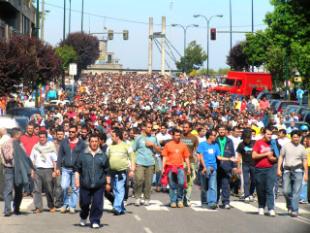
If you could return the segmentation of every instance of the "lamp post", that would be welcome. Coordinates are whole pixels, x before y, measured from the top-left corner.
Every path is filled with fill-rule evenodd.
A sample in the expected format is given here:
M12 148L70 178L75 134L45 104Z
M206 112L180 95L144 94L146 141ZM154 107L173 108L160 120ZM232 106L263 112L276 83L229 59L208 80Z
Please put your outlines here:
M186 25L176 24L171 24L172 27L181 27L183 29L184 37L184 43L183 56L185 56L186 44L186 37L187 29L191 27L199 27L199 25L195 24Z
M69 0L69 26L68 31L70 35L71 32L71 0Z
M224 16L222 15L213 15L208 18L205 16L200 14L196 14L192 16L195 18L200 18L198 17L204 18L207 24L207 57L208 55L207 63L207 75L209 75L209 62L210 58L209 49L209 34L210 22L212 18L217 17L221 18Z
M83 32L84 17L84 0L82 0L82 6L81 19L81 32Z
M65 40L66 36L66 0L64 0L64 5L63 20L63 42Z

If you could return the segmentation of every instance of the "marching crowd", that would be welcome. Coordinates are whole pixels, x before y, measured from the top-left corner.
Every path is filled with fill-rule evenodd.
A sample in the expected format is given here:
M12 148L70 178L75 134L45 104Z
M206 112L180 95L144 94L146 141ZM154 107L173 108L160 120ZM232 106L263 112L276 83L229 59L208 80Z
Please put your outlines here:
M42 116L34 116L27 126L25 134L18 128L11 129L10 136L5 129L0 129L0 155L5 179L4 188L4 216L16 215L20 214L20 206L23 196L32 195L34 202L34 213L38 214L43 211L42 192L46 195L49 212L75 213L79 204L80 210L80 225L85 227L88 216L92 228L99 228L103 209L103 201L105 197L113 204L113 214L118 215L126 214L126 205L131 188L135 201L135 206L150 205L152 186L159 192L168 190L170 208L181 208L190 206L193 184L200 185L202 208L214 209L219 208L230 209L230 194L239 194L244 202L248 203L258 199L258 215L263 215L266 207L270 216L275 216L275 199L279 193L278 187L281 183L289 214L293 217L298 216L299 203L308 203L309 197L310 135L308 127L304 125L299 128L295 126L298 116L293 114L285 116L280 112L274 114L267 99L257 100L255 96L241 100L229 94L212 93L208 91L209 82L203 77L190 78L182 76L175 78L169 76L133 74L106 74L87 74L78 82L73 103L67 106L60 105L50 109ZM291 123L288 127L283 122L288 119ZM14 209L10 209L12 200Z

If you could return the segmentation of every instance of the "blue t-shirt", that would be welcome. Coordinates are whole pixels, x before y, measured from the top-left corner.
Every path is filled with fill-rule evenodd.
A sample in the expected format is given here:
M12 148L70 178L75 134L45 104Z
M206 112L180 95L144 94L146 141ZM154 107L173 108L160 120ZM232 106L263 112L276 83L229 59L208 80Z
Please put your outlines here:
M215 144L209 144L208 142L204 141L199 144L197 149L197 153L201 154L203 157L204 162L207 169L211 167L215 168L213 169L216 170L217 170L217 156L220 156L220 150L218 144L214 143Z
M133 151L135 152L136 156L136 164L144 166L150 166L155 165L155 160L154 158L155 152L153 149L146 146L146 141L152 142L153 143L157 146L159 146L159 144L157 138L154 136L147 136L139 135L135 140L133 144Z

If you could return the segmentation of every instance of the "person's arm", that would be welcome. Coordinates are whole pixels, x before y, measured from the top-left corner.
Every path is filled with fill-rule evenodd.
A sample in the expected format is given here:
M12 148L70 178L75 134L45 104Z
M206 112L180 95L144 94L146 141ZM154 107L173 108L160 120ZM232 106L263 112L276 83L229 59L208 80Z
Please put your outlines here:
M283 150L282 148L280 155L278 159L277 172L277 174L280 178L282 175L282 170L281 169L283 161L283 157L282 150Z
M57 170L56 172L58 176L60 175L60 171L61 165L63 159L64 153L64 141L62 141L59 146L58 154L57 159Z
M202 171L203 174L207 172L207 168L203 159L203 158L202 154L199 154L198 152L197 157L198 161L199 161L203 168Z
M308 175L308 161L306 155L306 151L305 151L303 160L304 174L304 181L307 182L309 178Z
M189 158L188 156L185 160L187 167L187 174L191 174L191 170Z
M167 157L163 156L162 163L162 168L163 166L162 173L164 173L166 164L166 158Z
M266 157L271 154L272 156L272 152L271 151L263 153L260 154L255 151L253 151L252 154L252 159L256 160L259 159Z

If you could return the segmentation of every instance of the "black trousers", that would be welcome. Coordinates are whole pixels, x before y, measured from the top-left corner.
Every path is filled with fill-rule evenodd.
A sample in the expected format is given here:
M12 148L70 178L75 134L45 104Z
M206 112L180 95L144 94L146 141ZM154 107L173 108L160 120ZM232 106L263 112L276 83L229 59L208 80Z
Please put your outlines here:
M89 189L81 187L80 188L80 206L81 210L80 215L81 219L87 219L88 215L91 224L95 223L100 224L100 220L102 216L103 210L104 199L103 199L105 188L103 185L102 187L94 189Z

